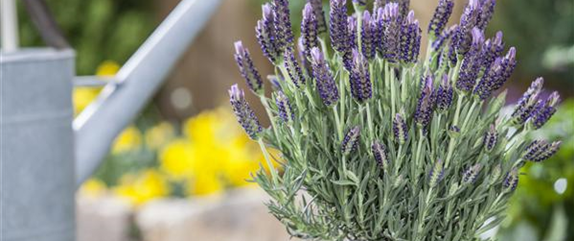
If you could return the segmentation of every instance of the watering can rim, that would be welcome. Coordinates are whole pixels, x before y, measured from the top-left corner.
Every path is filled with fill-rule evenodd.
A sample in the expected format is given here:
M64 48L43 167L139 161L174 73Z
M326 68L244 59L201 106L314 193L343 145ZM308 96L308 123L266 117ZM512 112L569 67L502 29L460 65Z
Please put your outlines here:
M37 60L58 60L63 59L72 58L76 56L74 49L64 49L58 50L54 48L46 47L27 47L25 48L21 48L17 51L3 52L5 51L0 52L0 64L10 63L27 62Z

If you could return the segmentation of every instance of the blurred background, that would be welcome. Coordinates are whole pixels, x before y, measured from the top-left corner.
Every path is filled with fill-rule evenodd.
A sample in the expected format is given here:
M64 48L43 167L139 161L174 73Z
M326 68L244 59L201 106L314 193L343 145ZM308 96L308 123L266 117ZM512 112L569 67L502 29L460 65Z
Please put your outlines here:
M236 123L227 103L227 89L233 83L245 84L236 68L233 58L233 42L241 39L250 50L263 77L273 71L256 43L254 27L261 14L262 0L226 0L221 6L172 72L165 84L137 119L116 140L105 162L77 194L78 237L80 241L103 240L188 240L190 236L200 240L287 240L288 236L278 222L268 215L262 203L266 197L247 180L251 172L258 169L262 156L257 146L248 139ZM519 187L510 207L508 220L498 229L501 240L574 240L574 99L574 14L574 0L500 0L494 18L487 31L489 36L502 29L507 47L516 46L518 50L518 68L507 86L509 90L508 103L513 103L536 77L545 76L548 93L557 89L563 97L562 105L550 124L535 134L553 140L561 139L564 145L557 155L544 163L525 166ZM77 75L113 76L179 1L175 0L46 0L52 12L77 54ZM20 4L20 41L23 46L40 46L43 42ZM100 88L82 87L75 89L73 98L76 114L81 112L99 94ZM425 29L438 0L411 1L412 6ZM298 26L305 0L291 0L293 26ZM456 1L456 10L450 22L457 22L465 1ZM255 106L263 119L262 106Z

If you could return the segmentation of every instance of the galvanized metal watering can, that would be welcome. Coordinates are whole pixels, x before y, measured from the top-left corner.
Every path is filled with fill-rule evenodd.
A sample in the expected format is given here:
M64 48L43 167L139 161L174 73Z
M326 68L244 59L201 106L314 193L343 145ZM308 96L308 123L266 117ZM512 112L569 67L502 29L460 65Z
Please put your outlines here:
M220 0L183 0L121 69L115 78L106 84L98 99L77 117L73 120L72 93L74 82L79 82L74 73L75 56L73 50L27 49L11 52L2 52L0 56L1 69L0 92L0 136L1 219L0 241L75 241L74 193L76 189L97 167L108 151L113 140L133 119L160 85L176 62L219 4Z

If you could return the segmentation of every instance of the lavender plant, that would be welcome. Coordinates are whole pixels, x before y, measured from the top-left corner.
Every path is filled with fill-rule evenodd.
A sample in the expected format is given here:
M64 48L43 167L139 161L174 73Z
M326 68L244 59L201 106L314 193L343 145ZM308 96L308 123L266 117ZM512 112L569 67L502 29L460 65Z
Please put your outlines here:
M553 115L560 96L555 93L545 100L539 98L543 82L541 78L533 82L509 115L500 114L505 102L505 92L493 96L507 81L516 65L516 50L511 47L505 53L502 32L487 40L483 32L493 13L495 0L470 0L459 23L451 27L446 26L454 4L454 0L441 0L427 30L429 37L426 55L419 56L422 31L413 11L408 11L408 1L376 1L371 11L366 9L365 1L352 0L354 15L347 15L349 5L346 0L330 0L329 23L325 21L321 1L309 1L302 11L301 36L296 47L292 33L287 0L275 0L263 6L263 16L257 27L257 37L263 52L275 66L276 74L271 77L273 92L270 98L264 94L261 76L252 64L250 53L240 42L236 43L236 61L252 93L260 98L271 121L271 127L263 128L244 97L244 92L235 85L230 90L231 103L240 123L251 138L259 143L266 157L269 172L261 170L252 177L272 198L267 204L271 213L284 223L292 236L314 240L477 240L479 235L500 223L509 198L519 183L519 168L529 161L540 162L552 156L559 148L560 142L550 143L544 140L529 140L527 133L539 128ZM282 156L269 156L267 146L280 150ZM281 172L272 167L273 158L281 163Z

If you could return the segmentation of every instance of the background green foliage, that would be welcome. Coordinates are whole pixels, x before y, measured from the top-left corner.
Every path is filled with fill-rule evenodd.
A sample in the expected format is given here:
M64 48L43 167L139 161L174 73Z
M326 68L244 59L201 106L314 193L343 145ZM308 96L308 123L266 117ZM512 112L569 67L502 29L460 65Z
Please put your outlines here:
M110 60L120 63L124 63L153 30L157 21L153 10L152 0L47 0L48 5L71 45L76 50L77 58L77 73L81 75L94 73L96 66L105 60ZM20 38L23 46L37 46L44 44L24 9L23 4L19 4Z

